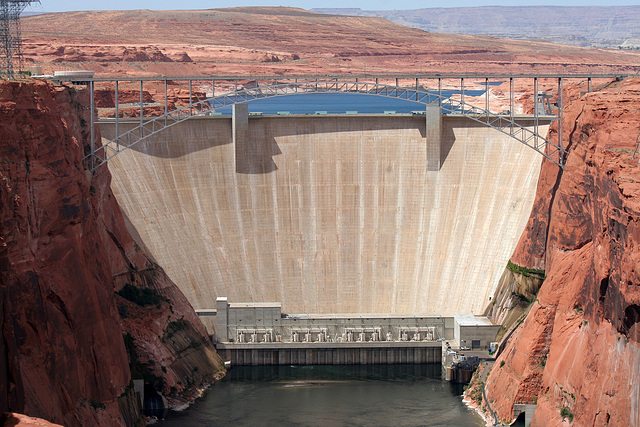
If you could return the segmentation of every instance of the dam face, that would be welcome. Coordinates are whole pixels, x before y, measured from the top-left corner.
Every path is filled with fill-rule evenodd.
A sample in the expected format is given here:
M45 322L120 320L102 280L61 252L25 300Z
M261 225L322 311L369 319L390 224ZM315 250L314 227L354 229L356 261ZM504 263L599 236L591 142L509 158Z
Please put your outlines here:
M181 289L196 309L215 308L216 297L225 296L232 301L281 302L283 313L436 313L447 316L457 312L482 313L524 228L532 207L542 156L508 136L463 117L443 117L442 166L440 171L427 171L427 148L424 116L381 116L325 117L302 116L249 118L247 148L237 155L232 139L231 117L196 118L176 125L108 161L113 175L112 188L126 216L156 260ZM100 124L103 137L114 137L113 125ZM121 123L120 133L129 129Z

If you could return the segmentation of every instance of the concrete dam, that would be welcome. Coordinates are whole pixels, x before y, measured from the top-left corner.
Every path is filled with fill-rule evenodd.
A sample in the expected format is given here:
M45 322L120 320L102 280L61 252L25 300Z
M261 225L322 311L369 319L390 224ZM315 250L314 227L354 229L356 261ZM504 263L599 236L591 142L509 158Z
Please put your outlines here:
M140 239L196 309L215 309L217 297L228 297L230 301L281 303L283 313L344 313L435 314L445 316L461 312L481 314L488 302L525 226L532 207L542 156L501 132L458 115L447 115L442 118L441 167L439 171L428 170L427 132L424 115L353 115L349 116L266 116L249 118L246 148L238 150L233 146L231 117L204 117L191 119L162 131L110 160L113 192ZM114 138L115 126L101 122L102 138ZM539 132L546 134L547 123ZM121 132L128 125L120 123Z

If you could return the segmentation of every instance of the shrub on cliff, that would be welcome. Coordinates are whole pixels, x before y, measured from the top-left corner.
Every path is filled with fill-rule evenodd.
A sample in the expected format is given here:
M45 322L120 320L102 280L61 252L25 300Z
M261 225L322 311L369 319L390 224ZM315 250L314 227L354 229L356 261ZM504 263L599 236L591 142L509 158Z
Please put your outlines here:
M540 270L532 269L526 267L520 266L510 261L508 261L507 267L512 271L516 273L520 274L526 277L532 277L537 278L543 280L546 278L544 270Z

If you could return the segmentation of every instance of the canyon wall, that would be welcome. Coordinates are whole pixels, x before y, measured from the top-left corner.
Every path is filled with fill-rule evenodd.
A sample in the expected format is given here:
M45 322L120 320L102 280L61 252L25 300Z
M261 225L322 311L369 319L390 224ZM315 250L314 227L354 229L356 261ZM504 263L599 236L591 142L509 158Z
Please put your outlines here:
M530 298L527 316L506 342L486 381L488 397L501 420L511 420L513 403L538 403L532 425L543 426L567 424L586 426L640 426L640 186L640 168L635 150L640 130L640 78L630 78L571 101L565 109L564 140L570 144L565 172L544 161L531 218L512 258L513 264L535 270L545 270L546 278L535 298ZM503 282L518 292L523 289L508 279ZM553 138L557 137L557 125L550 130ZM497 317L502 310L489 309Z
M82 159L89 149L88 94L65 88L55 89L43 82L0 82L0 333L0 411L20 412L69 426L90 425L133 425L145 423L133 393L132 378L144 378L148 388L164 395L173 406L188 404L205 387L221 375L220 360L189 303L164 273L129 236L117 203L110 189L110 173L105 167L92 174L84 169Z
M440 171L427 171L427 145L424 116L381 116L373 117L300 117L250 118L245 153L231 142L231 118L206 118L191 120L167 129L110 160L115 195L157 262L162 265L196 308L214 308L216 297L225 296L234 302L281 302L286 313L435 313L446 315L461 311L482 313L522 232L531 209L542 156L500 132L462 117L446 117L443 122L444 161ZM102 124L103 137L113 136L114 126Z

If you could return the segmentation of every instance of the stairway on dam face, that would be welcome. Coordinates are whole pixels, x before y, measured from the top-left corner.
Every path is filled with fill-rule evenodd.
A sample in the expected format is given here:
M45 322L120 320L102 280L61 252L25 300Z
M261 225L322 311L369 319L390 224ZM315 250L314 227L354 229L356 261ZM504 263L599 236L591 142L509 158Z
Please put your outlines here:
M248 132L249 148L236 158L230 118L193 119L168 129L113 158L109 163L113 178L112 188L124 212L153 256L185 294L196 309L214 308L217 295L236 301L281 302L285 313L430 313L483 312L526 223L534 197L542 156L505 135L460 116L443 118L443 163L440 171L428 171L424 120L403 116L357 117L263 117L250 119ZM113 128L101 123L102 137L113 137Z

